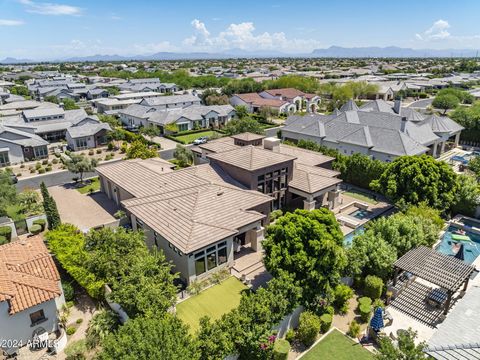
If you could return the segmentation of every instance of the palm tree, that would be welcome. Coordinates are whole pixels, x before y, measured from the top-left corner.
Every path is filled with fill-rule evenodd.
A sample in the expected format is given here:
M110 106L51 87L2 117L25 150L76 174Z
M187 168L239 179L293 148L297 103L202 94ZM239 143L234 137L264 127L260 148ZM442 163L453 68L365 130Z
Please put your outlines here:
M89 348L93 348L100 344L107 336L118 328L119 324L119 319L116 313L110 310L102 309L94 315L89 324L86 337L87 341L87 345Z

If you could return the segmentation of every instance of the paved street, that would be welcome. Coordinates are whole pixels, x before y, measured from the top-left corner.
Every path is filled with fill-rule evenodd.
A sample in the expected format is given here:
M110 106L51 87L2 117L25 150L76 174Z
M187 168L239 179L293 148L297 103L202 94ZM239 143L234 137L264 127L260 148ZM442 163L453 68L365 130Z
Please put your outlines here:
M52 173L23 179L19 178L19 180L16 185L18 190L22 190L26 188L35 189L39 189L42 181L45 182L47 187L61 185L72 182L73 178L79 176L77 175L65 170L66 171L56 172ZM84 178L96 176L95 171L90 173L85 173Z

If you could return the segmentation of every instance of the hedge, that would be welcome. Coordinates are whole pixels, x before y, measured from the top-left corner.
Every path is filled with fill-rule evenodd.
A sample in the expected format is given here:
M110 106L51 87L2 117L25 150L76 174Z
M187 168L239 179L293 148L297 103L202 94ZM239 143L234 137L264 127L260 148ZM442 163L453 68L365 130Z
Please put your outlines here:
M42 226L37 224L33 224L30 228L29 231L33 234L35 235L40 233L42 230Z
M371 306L372 302L372 300L368 297L362 297L358 299L358 303L359 307L361 305L366 305Z
M38 220L34 220L33 223L35 225L40 225L42 227L42 231L45 230L46 224L46 220L44 219L36 219Z
M287 360L288 358L289 353L290 349L290 344L287 340L281 339L277 339L274 344L273 351L273 359L276 360Z
M304 345L308 347L314 343L318 334L320 330L321 324L320 318L312 312L306 311L300 315L299 324L297 331L297 337Z
M0 245L3 245L8 243L9 241L5 236L1 235L0 236Z
M320 317L321 323L321 332L326 333L330 328L333 320L332 315L328 314L324 314Z
M382 279L376 276L372 275L368 275L365 279L365 284L364 289L365 295L374 300L380 298L383 291L383 286L384 284Z
M6 238L7 240L11 240L12 231L11 227L7 226L1 226L0 229L0 236L2 236Z
M358 309L359 309L360 314L362 321L366 323L367 321L368 323L369 319L371 312L371 305L364 304L360 304Z

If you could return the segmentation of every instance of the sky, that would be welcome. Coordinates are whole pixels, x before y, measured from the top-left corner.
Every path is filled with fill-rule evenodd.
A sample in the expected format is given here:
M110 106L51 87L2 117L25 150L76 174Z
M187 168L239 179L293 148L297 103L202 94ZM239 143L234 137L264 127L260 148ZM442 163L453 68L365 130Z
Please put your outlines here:
M99 54L144 55L160 52L227 52L233 49L240 49L248 51L275 51L291 54L309 53L316 48L325 48L333 45L347 47L376 46L395 46L422 49L480 49L480 0L397 0L393 1L361 0L299 0L295 1L273 0L206 0L200 1L164 0L85 0L81 1L65 0L0 0L0 59L7 57L38 60L50 60Z

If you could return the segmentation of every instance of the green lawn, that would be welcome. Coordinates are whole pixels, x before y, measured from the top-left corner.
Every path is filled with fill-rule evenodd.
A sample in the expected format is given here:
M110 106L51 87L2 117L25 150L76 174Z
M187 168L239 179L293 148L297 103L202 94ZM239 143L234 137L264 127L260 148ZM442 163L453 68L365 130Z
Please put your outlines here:
M345 191L344 194L351 197L374 205L378 204L378 201L377 201L372 197L365 193L358 192L354 190L350 190L352 191Z
M92 182L91 183L85 186L76 189L81 193L84 194L88 194L90 191L91 188L93 192L101 190L100 189L100 182L98 177L94 177L96 178L88 179Z
M200 132L182 135L176 136L174 136L175 139L184 144L188 144L193 143L193 141L201 137L210 137L214 135L214 134L218 134L221 135L221 134L215 131L209 130L201 132Z
M315 360L319 359L326 360L373 360L374 357L372 353L365 349L359 344L350 339L337 330L334 330L304 355L301 360Z
M241 293L246 287L238 280L234 277L230 277L221 283L201 292L198 294L182 302L176 306L176 312L178 317L190 326L191 331L194 332L198 329L199 323L199 319L204 316L208 316L212 319L218 319L224 314L237 307L240 303Z

